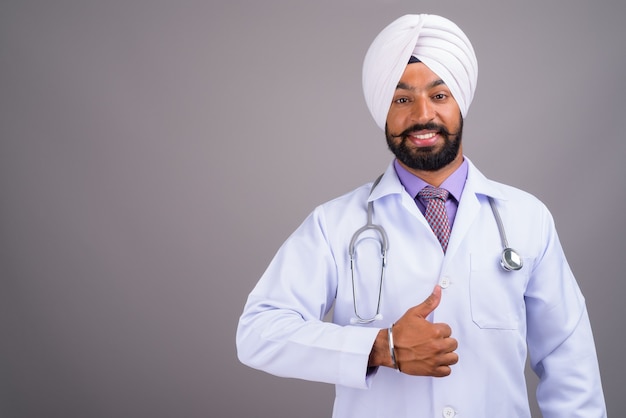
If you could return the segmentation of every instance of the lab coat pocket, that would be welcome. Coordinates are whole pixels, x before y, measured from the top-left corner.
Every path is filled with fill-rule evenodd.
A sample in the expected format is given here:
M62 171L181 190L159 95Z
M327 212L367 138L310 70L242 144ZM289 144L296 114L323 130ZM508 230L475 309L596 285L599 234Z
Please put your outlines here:
M525 267L517 271L506 271L499 265L499 255L471 254L470 293L471 312L474 323L480 328L487 329L516 330L525 317L524 293L528 280L528 273L531 264L530 260L523 259Z

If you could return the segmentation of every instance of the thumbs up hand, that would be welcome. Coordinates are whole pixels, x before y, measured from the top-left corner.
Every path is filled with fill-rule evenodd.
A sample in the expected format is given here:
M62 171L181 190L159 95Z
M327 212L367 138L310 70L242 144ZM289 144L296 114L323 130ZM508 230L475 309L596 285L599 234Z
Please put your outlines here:
M437 285L432 294L422 303L407 310L405 314L395 323L392 330L395 349L396 362L400 370L404 373L415 375L441 377L448 376L451 372L451 365L458 363L458 356L454 351L458 346L457 341L451 337L451 328L445 323L432 323L427 320L427 316L437 308L441 299L441 288Z

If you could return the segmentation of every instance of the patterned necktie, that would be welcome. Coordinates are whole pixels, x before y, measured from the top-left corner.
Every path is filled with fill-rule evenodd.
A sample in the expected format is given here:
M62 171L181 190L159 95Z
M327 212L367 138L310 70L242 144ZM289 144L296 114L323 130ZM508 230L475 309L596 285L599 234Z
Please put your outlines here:
M417 194L428 202L426 208L425 217L442 246L444 253L446 252L450 234L450 229L445 203L449 193L447 190L430 186L426 186Z

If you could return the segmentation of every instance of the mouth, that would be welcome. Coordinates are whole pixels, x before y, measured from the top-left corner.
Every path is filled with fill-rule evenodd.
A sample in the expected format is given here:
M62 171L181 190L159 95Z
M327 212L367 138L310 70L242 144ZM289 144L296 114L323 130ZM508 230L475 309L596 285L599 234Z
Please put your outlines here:
M440 137L439 132L432 131L430 132L426 132L418 133L416 132L406 135L406 138L417 147L431 147L435 145Z

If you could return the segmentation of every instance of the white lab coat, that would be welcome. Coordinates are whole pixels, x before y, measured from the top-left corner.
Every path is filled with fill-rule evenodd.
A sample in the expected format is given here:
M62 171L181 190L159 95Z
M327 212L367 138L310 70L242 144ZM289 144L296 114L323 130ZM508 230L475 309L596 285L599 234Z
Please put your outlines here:
M467 417L472 418L503 417L530 417L524 372L528 344L531 365L540 378L537 396L544 418L606 417L606 413L594 343L584 300L565 258L550 213L543 204L528 193L488 180L469 161L469 171L445 257L428 224L400 182L391 163L370 196L371 183L316 208L282 246L247 300L237 331L238 356L243 363L275 375L336 384L333 418ZM449 324L458 343L459 360L448 377L438 378L410 376L383 366L367 374L368 357L378 330L389 326L409 308L424 301L438 282L443 288L441 304L428 319ZM389 239L388 262L382 292L381 311L383 318L368 325L351 325L354 312L348 245L354 232L366 222L366 201L373 201L373 222L384 226ZM357 298L359 313L362 317L375 315L381 257L376 240L365 237L358 241ZM495 198L510 245L523 256L524 268L515 272L506 272L498 265L503 244L486 196ZM321 320L334 307L331 324Z

